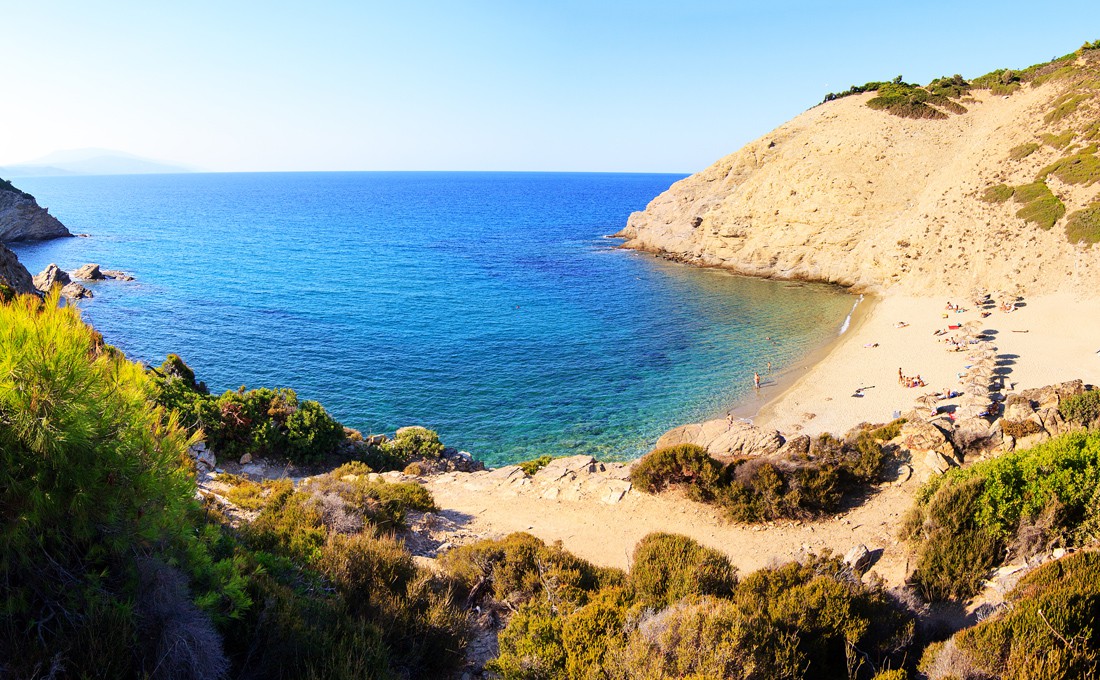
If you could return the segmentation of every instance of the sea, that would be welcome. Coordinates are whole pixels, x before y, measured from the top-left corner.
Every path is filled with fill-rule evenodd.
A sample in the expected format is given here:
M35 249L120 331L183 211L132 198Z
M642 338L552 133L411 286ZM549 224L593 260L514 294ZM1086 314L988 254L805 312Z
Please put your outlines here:
M766 394L778 375L839 335L855 298L833 286L752 279L685 265L621 248L612 235L682 174L357 172L200 174L25 178L16 181L80 237L13 247L32 274L52 262L69 271L89 262L131 273L136 280L89 283L95 298L78 303L84 317L132 359L158 366L168 353L178 353L214 393L243 387L291 387L301 398L318 400L342 423L366 433L391 433L400 426L422 425L438 431L443 441L495 466L547 455L590 454L604 460L627 460L646 453L662 433L675 426L714 417L762 397L752 384L758 372Z

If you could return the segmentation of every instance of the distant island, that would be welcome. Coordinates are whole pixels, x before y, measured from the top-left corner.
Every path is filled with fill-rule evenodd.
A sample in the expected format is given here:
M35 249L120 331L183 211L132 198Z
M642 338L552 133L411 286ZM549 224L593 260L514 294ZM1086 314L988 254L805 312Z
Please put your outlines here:
M171 174L193 172L193 168L158 161L114 150L92 148L58 151L34 160L7 166L0 166L0 176L16 178L77 175Z

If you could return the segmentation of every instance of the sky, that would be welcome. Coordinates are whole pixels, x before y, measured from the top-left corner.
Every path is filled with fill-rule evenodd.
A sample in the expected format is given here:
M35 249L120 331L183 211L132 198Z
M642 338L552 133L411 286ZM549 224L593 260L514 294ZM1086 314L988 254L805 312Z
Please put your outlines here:
M1084 42L1100 39L1100 1L1067 0L1048 6L1031 2L846 2L647 0L616 2L597 0L329 1L52 2L5 2L0 50L4 89L0 113L0 166L32 160L58 150L98 146L209 171L459 170L696 172L851 84L896 77L919 83L955 73L973 77L1001 67L1020 68L1071 52Z

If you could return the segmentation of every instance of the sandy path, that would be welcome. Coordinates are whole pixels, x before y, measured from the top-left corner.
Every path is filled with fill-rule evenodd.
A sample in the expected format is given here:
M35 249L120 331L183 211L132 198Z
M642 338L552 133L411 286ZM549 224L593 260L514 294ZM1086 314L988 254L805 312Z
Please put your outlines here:
M635 544L648 533L658 531L680 533L725 552L742 574L797 557L806 547L820 553L825 547L842 554L859 543L883 552L873 569L893 585L901 582L906 572L905 554L895 537L899 517L908 508L910 495L919 485L915 478L901 484L886 483L868 502L845 513L814 522L780 522L754 526L731 523L710 507L687 499L675 492L654 496L632 491L614 505L593 498L577 500L549 500L536 493L517 493L507 485L495 483L485 477L454 473L428 479L428 487L449 518L458 522L464 530L477 535L499 537L515 531L526 531L548 542L560 540L568 551L599 565L628 569Z

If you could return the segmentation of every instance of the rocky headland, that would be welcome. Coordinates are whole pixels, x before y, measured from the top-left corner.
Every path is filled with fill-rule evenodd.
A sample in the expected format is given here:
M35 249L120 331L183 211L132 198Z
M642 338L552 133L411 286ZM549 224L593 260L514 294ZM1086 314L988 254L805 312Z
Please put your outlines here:
M45 208L41 207L33 196L16 188L9 182L0 179L0 243L40 240L73 236L66 227Z

